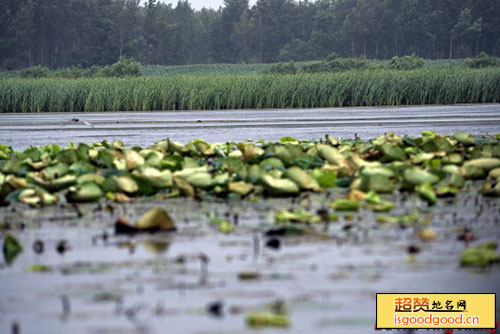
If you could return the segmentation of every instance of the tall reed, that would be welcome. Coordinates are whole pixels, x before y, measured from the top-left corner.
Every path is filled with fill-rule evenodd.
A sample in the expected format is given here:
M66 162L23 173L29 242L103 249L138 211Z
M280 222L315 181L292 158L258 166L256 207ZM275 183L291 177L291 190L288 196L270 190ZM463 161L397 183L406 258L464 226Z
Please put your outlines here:
M304 108L327 107L473 103L500 103L500 68L475 70L460 68L436 69L425 68L411 71L398 71L386 69L332 73L285 75L248 74L242 75L225 74L215 75L185 75L115 79L106 78L86 79L6 79L0 80L0 112L41 112L185 110L240 109L267 108Z

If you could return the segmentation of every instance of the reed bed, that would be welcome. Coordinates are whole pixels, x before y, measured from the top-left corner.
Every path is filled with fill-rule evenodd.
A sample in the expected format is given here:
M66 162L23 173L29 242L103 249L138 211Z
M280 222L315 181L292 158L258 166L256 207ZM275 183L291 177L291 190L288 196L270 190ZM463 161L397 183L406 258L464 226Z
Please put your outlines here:
M309 108L322 107L408 105L474 103L500 103L500 68L480 69L476 70L460 68L436 69L425 68L411 71L379 70L355 71L334 73L284 75L247 74L243 75L185 75L115 79L109 78L83 79L0 79L0 112L48 112L179 110L247 109L264 108Z

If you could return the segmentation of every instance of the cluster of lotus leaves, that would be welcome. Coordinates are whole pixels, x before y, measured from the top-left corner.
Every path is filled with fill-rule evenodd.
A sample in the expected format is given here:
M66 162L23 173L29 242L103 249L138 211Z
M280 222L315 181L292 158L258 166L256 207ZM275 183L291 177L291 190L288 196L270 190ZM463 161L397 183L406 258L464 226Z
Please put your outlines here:
M206 195L236 199L246 197L269 196L293 196L305 192L321 192L332 187L350 187L349 196L331 204L337 210L356 210L363 199L375 205L391 206L377 199L377 194L390 193L396 190L414 192L430 204L434 204L438 197L455 196L468 180L483 180L482 193L489 196L500 196L500 152L499 137L477 138L465 132L456 133L452 136L439 135L430 131L424 131L421 137L402 137L390 133L368 141L334 138L328 135L322 140L302 140L286 137L277 142L254 141L210 144L199 138L184 145L167 139L146 148L136 147L125 147L122 141L73 144L63 148L58 145L47 145L43 147L31 147L22 152L14 152L11 147L0 145L0 201L4 203L19 202L38 206L69 202L90 202L105 199L118 202L127 202L142 196L154 196L165 198L180 196L202 197Z

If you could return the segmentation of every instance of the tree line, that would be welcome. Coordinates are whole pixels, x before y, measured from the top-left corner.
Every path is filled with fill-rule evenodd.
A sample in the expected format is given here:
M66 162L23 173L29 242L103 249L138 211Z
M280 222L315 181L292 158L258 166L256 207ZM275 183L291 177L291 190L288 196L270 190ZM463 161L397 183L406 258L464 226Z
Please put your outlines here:
M500 0L321 0L315 1L259 0L251 8L247 0L226 0L219 9L194 10L188 1L180 0L175 6L150 0L143 3L139 0L2 0L0 4L0 67L4 69L17 69L39 64L53 68L76 66L109 65L124 57L133 58L144 64L174 65L208 63L250 63L300 61L321 59L332 53L347 57L362 57L384 59L411 54L427 58L464 58L478 55L481 51L500 56Z

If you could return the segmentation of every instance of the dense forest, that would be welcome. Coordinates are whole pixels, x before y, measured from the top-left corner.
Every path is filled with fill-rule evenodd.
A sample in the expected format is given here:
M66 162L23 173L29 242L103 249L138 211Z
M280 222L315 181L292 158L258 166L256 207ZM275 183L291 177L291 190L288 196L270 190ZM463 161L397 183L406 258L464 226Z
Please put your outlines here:
M123 57L133 58L144 64L174 65L204 63L253 63L320 59L334 52L341 56L384 59L413 53L425 58L461 58L478 55L481 51L500 56L500 0L320 0L315 2L286 0L259 0L251 8L247 0L224 0L224 5L217 10L212 9L194 10L187 1L180 1L174 6L150 0L143 4L138 0L1 0L0 5L0 67L4 69L17 69L39 64L53 68L75 66L108 65Z

